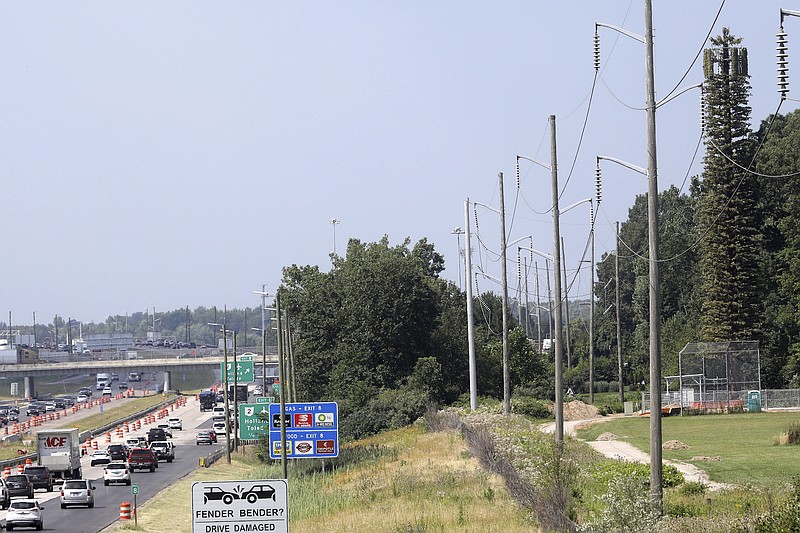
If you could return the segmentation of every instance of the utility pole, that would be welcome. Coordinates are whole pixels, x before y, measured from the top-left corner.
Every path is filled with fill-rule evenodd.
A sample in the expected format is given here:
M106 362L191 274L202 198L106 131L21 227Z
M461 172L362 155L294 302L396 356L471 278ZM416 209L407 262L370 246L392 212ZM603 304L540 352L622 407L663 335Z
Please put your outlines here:
M536 309L537 331L538 352L541 353L542 351L542 330L541 326L540 301L540 290L539 281L538 262L534 262L535 272L535 280L536 302Z
M476 358L474 338L474 317L473 304L472 281L471 246L469 211L470 202L468 198L465 201L464 211L465 219L465 267L466 271L465 276L467 322L468 340L469 364L470 398L470 406L472 411L477 410L477 381Z
M500 206L501 230L501 244L502 300L502 344L503 384L503 412L506 416L510 415L510 380L509 357L508 306L507 263L507 251L503 180L503 174L501 171L498 176L499 180Z
M563 288L564 295L565 315L566 337L567 368L572 368L572 359L571 344L570 327L568 294L569 288L566 264L564 239L561 236L562 263L564 280L564 290Z
M594 326L595 304L595 284L594 280L595 258L595 240L594 217L594 212L592 209L591 218L590 234L591 244L590 277L590 305L589 328L589 377L590 399L590 404L594 404Z
M279 296L280 292L278 290L275 297L277 324L276 322L277 332L277 338L279 365L279 380L280 421L281 443L281 460L283 479L288 479L288 469L286 447L286 435L285 410L286 397L285 393L286 383L286 374L284 364L284 357L283 348L280 299Z
M624 389L623 356L622 358L621 334L620 307L619 258L619 245L620 241L619 232L619 222L616 222L616 241L615 264L615 299L616 321L617 354L618 364L619 386L619 392L620 402L624 405L625 400Z
M562 315L561 308L561 286L559 274L561 270L560 245L558 173L557 161L556 130L555 115L551 115L549 119L551 134L551 185L553 232L553 246L555 305L554 304L555 320L555 416L556 420L555 437L560 454L563 448L564 426L563 381Z
M645 26L647 145L648 163L647 169L648 181L648 224L649 246L649 304L650 336L649 340L650 364L650 454L651 458L650 479L652 497L661 511L663 502L662 431L661 406L660 301L660 277L659 256L657 159L656 140L656 106L654 80L654 58L652 0L645 0Z

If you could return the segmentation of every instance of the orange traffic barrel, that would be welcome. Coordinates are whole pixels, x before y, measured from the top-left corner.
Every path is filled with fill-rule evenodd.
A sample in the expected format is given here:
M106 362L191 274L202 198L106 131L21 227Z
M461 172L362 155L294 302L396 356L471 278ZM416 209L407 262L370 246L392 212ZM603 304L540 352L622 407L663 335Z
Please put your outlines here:
M131 502L122 502L120 506L120 511L119 520L131 520Z

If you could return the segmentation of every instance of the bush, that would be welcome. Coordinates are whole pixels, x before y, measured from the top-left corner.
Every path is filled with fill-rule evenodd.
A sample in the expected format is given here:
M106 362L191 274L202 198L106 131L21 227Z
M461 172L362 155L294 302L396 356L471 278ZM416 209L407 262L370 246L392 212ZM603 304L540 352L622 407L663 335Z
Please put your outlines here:
M606 461L601 463L592 475L596 479L602 484L608 484L614 477L622 475L627 476L637 475L646 479L649 488L649 476L650 468L649 464L639 463L627 461ZM675 467L671 465L664 465L662 472L662 484L664 488L675 487L685 482L682 473Z
M609 390L609 382L605 381L596 381L595 384L595 392L608 392Z
M706 484L699 482L688 482L681 486L679 490L681 495L688 496L703 495L707 493L708 487Z
M552 419L554 415L550 410L547 403L543 401L528 397L513 397L511 403L512 412L538 419Z
M800 422L793 422L787 429L786 433L788 437L788 444L800 444Z
M755 533L780 533L794 531L800 531L800 478L795 477L793 481L793 491L789 498L781 505L774 509L774 510L759 517L756 522Z

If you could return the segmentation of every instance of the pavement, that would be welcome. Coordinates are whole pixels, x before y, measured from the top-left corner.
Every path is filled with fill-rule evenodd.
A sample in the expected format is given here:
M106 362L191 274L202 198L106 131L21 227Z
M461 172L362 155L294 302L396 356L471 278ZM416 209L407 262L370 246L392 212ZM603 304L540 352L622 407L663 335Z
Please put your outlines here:
M604 441L585 441L589 446L606 457L613 459L650 464L650 458L649 454L624 441L612 440ZM663 463L673 466L682 473L686 481L697 482L707 485L710 490L718 490L732 488L732 485L711 481L706 472L692 464L676 461L663 460ZM597 423L601 423L621 417L621 414L604 417L564 422L564 433L576 438L576 428ZM540 430L546 433L553 433L555 429L555 422L540 425Z

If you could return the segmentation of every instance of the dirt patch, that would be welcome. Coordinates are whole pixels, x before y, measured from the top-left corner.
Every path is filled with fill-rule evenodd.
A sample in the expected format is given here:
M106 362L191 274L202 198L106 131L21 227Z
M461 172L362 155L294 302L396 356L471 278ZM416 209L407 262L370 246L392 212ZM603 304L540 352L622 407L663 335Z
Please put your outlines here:
M679 441L675 440L669 440L671 441L664 442L661 449L668 450L682 450L689 449L689 446Z
M692 461L717 462L721 461L721 457L719 456L707 457L709 456L695 456L690 459Z
M617 440L618 436L613 433L609 432L605 432L598 436L596 440L599 441L612 441Z
M570 421L590 419L600 417L599 410L595 406L587 404L579 400L575 400L564 404L564 420Z

